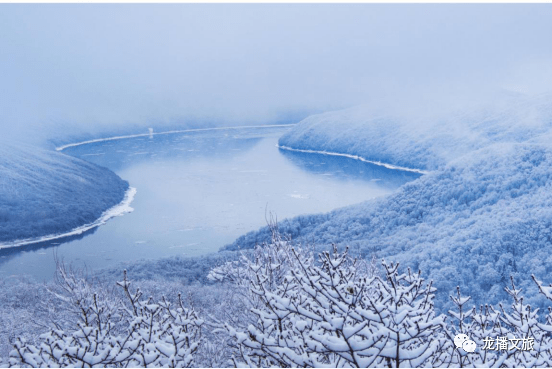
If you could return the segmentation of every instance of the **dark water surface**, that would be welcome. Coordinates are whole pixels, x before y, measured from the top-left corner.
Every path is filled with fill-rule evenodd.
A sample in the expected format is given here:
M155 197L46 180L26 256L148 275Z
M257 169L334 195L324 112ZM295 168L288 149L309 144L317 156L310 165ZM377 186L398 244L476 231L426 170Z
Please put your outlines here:
M52 278L55 269L54 252L61 258L78 266L86 265L90 269L105 267L124 261L161 258L174 255L192 256L214 252L243 234L265 225L265 210L273 212L280 219L308 213L326 212L339 207L356 203L390 193L404 183L417 178L417 174L392 170L351 159L321 155L281 151L276 147L277 141L287 128L247 129L160 135L94 143L68 148L62 152L111 169L138 190L132 205L134 212L110 220L107 224L78 236L12 249L0 250L0 277L27 274L42 280Z

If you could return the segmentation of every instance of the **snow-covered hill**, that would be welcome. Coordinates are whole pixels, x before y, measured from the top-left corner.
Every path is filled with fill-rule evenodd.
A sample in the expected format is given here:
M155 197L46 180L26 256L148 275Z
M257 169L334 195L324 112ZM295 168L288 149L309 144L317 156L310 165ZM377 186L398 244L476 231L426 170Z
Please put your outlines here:
M15 240L35 239L49 235L62 234L86 224L92 223L102 216L103 212L122 201L129 186L127 182L121 179L114 173L104 168L63 154L31 146L17 145L0 142L0 246L7 247L14 245Z
M449 305L448 295L459 284L464 293L473 297L475 302L495 303L506 297L503 291L511 274L526 291L525 296L533 303L540 304L541 300L531 282L531 272L542 278L552 271L552 134L552 99L548 95L532 99L518 98L465 114L443 117L427 123L413 120L398 121L395 117L372 119L362 107L309 117L280 139L280 144L299 149L323 150L362 156L367 159L408 167L430 170L429 174L407 184L388 197L336 210L327 214L303 216L281 222L280 231L290 233L296 240L326 245L331 242L349 246L365 254L374 254L421 270L434 281L439 291L436 302L442 307ZM270 236L267 228L240 237L225 249L248 248Z
M430 106L415 112L390 109L380 109L368 106L362 106L310 116L280 138L279 142L281 146L304 150L321 150L344 154L357 155L372 161L377 161L394 165L425 170L433 170L471 151L485 147L496 142L522 142L532 139L549 131L551 127L552 107L552 95L543 95L532 97L507 94L465 109L442 113L443 109L432 111Z

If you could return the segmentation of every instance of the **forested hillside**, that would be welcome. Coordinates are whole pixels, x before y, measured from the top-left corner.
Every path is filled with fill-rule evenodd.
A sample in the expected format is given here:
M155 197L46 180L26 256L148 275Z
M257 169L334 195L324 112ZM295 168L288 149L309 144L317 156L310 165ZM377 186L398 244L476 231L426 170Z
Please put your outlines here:
M103 212L121 202L129 185L110 170L63 154L32 146L9 144L1 141L0 146L0 246L11 246L18 240L35 239L46 236L66 233L73 229L95 221L101 216Z
M477 302L495 303L507 298L503 289L511 274L526 292L526 301L539 305L543 302L528 277L531 272L543 278L551 271L549 255L552 250L551 226L552 222L552 150L550 130L552 126L552 106L544 95L531 102L525 99L512 101L509 107L500 106L466 114L464 121L457 117L430 122L415 130L406 122L389 126L391 133L369 119L359 120L359 109L324 114L306 119L280 140L280 144L301 149L305 148L360 155L370 160L380 160L393 164L429 169L429 173L405 185L388 197L336 210L326 214L299 217L279 222L280 231L303 243L329 244L334 243L356 250L362 255L374 255L398 261L415 269L421 268L443 294L436 295L437 308L451 308L451 302L447 296L458 284ZM225 249L249 248L270 238L269 228L265 228L241 237ZM371 156L373 152L381 152L383 156ZM439 123L443 126L438 130L432 129ZM387 146L395 138L397 143Z

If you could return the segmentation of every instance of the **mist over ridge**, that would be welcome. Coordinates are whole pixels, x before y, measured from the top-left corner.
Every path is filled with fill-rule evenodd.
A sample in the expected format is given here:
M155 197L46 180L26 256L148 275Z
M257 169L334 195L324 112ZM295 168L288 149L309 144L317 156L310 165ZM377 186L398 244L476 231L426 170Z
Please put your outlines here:
M249 124L299 120L310 114L368 103L390 112L408 115L462 108L505 93L540 93L549 89L552 81L552 51L547 38L552 32L550 5L415 4L233 4L2 4L0 8L0 67L3 87L0 91L0 126L4 135L37 142L62 135L116 131L128 127L200 125Z

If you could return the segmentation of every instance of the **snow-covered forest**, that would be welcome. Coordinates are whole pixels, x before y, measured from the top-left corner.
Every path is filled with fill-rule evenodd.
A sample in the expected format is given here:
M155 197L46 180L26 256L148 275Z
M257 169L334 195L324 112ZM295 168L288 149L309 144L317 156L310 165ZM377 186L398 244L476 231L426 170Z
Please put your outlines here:
M263 229L242 236L216 254L193 258L180 257L131 263L87 274L59 261L56 280L44 285L22 280L3 280L0 334L6 338L0 348L5 366L258 366L359 367L405 366L409 367L552 366L552 316L549 308L552 298L549 276L550 233L550 174L552 166L550 94L536 97L515 96L478 110L421 123L402 120L383 129L369 117L375 113L364 106L305 118L280 139L280 146L353 155L426 171L386 197L320 214L306 215L270 223ZM388 144L386 157L360 150L386 141L402 141L394 148ZM460 333L474 341L478 348L472 353L455 346L454 337ZM443 119L450 119L443 130Z
M421 269L427 278L433 279L438 290L448 292L437 295L436 306L444 311L453 308L447 293L458 285L468 291L477 304L497 303L507 298L504 286L512 275L527 294L526 301L534 306L545 307L545 301L527 276L532 273L543 279L550 273L551 180L552 150L550 143L552 115L551 95L545 94L533 99L524 96L512 97L476 110L423 122L397 121L392 117L372 119L370 110L358 108L318 115L307 118L280 139L280 144L289 147L358 155L373 160L428 170L427 174L403 186L395 193L384 198L336 210L326 214L308 215L282 221L279 226L282 232L301 242L314 242L319 245L334 243L357 250L361 254L389 258L415 270ZM266 228L243 236L224 249L246 248L270 239L270 229Z
M90 279L60 262L55 282L44 287L48 292L35 301L43 329L43 335L28 337L12 334L9 341L14 347L5 359L8 366L24 367L53 366L88 367L221 367L225 366L254 367L280 366L289 367L495 367L552 366L552 312L533 308L525 302L523 292L512 279L505 290L509 297L509 304L476 306L459 288L449 296L454 306L447 314L437 314L434 307L435 285L421 276L421 272L383 261L354 257L350 250L339 251L335 245L327 251L317 254L312 246L295 244L279 234L276 224L271 224L272 240L235 260L228 261L212 268L208 276L212 283L207 286L178 286L168 283L133 283L128 272L124 271L117 282L104 284ZM460 333L485 346L469 352L455 346L454 338ZM543 296L552 301L552 288L533 276L533 282ZM11 328L20 322L3 322L2 327ZM15 308L15 301L3 300Z
M552 367L552 47L552 4L0 4L0 367Z

